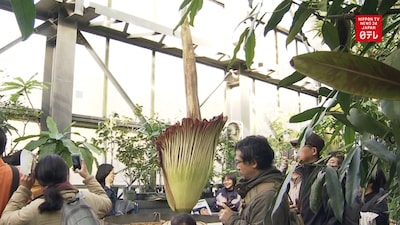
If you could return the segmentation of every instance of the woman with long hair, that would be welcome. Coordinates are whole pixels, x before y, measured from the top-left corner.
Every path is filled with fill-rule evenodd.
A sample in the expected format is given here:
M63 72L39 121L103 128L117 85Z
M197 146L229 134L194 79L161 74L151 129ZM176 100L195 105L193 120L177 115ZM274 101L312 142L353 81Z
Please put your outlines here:
M19 188L13 194L4 211L0 219L0 224L23 224L32 225L36 224L57 225L61 224L62 218L62 209L64 201L72 201L77 197L78 189L69 183L69 169L67 164L59 155L51 154L43 157L37 163L33 173L30 176L22 175ZM84 178L83 182L89 190L81 192L85 201L91 208L96 215L100 218L104 217L111 209L111 202L103 189L93 176L89 174L84 161L81 161L81 168L74 171ZM31 188L36 177L43 189L43 195L29 202L31 195Z
M117 192L111 187L113 184L115 175L114 172L114 167L110 164L105 163L100 165L99 166L96 175L96 179L101 185L110 199L112 203L112 210L106 215L109 216L117 215L120 213L117 213L115 207L116 207L117 197Z

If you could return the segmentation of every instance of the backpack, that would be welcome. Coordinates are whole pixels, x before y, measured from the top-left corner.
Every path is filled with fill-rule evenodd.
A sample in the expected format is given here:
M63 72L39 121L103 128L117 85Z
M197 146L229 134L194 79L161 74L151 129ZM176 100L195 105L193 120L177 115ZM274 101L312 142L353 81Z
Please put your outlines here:
M89 205L84 201L84 197L82 193L78 192L76 196L75 200L69 201L64 201L62 209L62 225L100 225L100 223L97 216L93 211Z
M19 173L18 169L14 166L10 165L10 166L12 170L12 185L10 191L10 199L12 195L15 192L19 185Z

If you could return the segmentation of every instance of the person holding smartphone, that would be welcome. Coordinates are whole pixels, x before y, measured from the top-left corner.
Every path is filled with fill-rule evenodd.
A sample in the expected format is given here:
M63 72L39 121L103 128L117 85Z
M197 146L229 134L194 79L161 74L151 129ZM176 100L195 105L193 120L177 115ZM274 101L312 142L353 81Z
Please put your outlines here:
M69 177L69 168L66 162L58 155L52 153L41 158L37 163L33 173L29 175L22 175L18 189L14 193L5 208L0 220L0 224L23 224L32 225L36 224L59 225L62 220L62 208L64 201L73 201L76 197L79 190L68 181ZM112 205L110 200L101 186L93 176L89 174L84 161L81 161L81 169L75 169L74 173L78 173L84 179L83 182L87 187L88 190L81 191L85 201L90 206L99 219L104 217L111 209ZM31 189L34 183L35 177L43 188L43 195L30 202L28 200L32 194Z
M106 215L108 216L112 216L122 214L121 212L117 212L115 209L117 200L117 192L111 187L113 184L115 175L114 172L114 167L110 164L105 163L100 165L99 166L95 177L96 177L97 180L101 185L107 194L110 199L112 203L112 210Z

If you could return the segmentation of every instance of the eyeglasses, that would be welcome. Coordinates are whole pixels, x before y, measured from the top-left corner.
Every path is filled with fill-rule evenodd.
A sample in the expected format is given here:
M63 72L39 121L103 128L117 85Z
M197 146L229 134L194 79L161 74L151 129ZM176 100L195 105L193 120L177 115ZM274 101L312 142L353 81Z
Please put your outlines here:
M241 160L235 160L235 164L238 165L239 164L244 162Z

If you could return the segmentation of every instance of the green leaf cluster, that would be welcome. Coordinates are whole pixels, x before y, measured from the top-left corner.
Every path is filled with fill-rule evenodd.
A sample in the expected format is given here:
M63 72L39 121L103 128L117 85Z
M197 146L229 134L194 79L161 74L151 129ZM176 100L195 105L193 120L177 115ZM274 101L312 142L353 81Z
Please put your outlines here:
M104 148L105 152L116 152L116 158L126 166L123 170L118 172L123 172L127 178L126 182L129 187L136 181L144 185L155 187L155 174L159 170L156 146L155 147L155 142L158 136L165 130L168 125L167 123L160 120L156 117L148 118L142 114L142 106L137 106L136 109L135 114L138 120L132 118L121 116L115 113L113 114L103 122L99 123L96 131L97 137L93 139L94 143Z
M92 153L100 154L101 150L94 145L91 144L83 137L78 133L73 133L74 135L82 137L84 141L73 141L70 137L71 133L66 131L75 123L71 123L64 131L59 131L55 122L52 117L48 117L46 120L48 131L43 131L37 135L30 135L17 138L15 142L23 141L28 139L37 138L37 139L30 142L23 148L30 151L37 151L39 158L49 154L57 154L61 156L67 163L71 167L72 165L71 154L75 153L79 153L85 162L89 172L91 172L93 164L96 160Z

